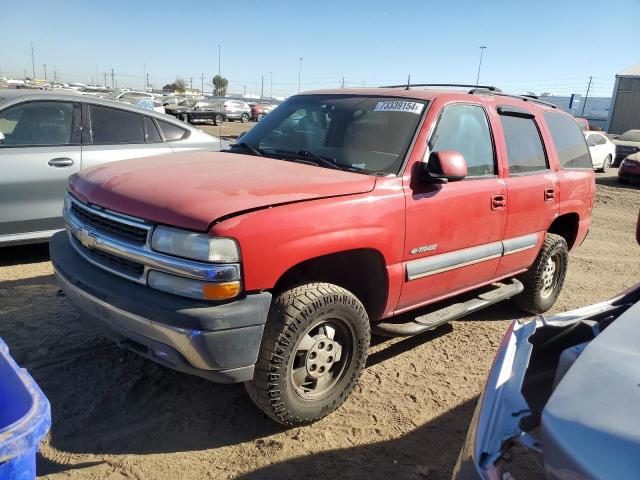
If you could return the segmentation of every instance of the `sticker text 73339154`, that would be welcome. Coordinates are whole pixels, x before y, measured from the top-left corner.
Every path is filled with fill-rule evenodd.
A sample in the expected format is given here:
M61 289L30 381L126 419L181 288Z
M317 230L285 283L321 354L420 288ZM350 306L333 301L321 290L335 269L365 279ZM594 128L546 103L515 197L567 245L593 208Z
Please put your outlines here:
M376 104L374 111L408 112L416 114L421 114L424 104L418 102L404 101L381 101Z

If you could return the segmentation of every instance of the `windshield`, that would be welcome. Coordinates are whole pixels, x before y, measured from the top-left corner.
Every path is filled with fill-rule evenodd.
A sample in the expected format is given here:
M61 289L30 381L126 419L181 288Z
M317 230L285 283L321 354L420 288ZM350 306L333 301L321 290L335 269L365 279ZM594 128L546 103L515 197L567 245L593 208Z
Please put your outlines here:
M312 156L327 158L341 168L368 173L385 174L397 174L401 166L425 107L425 102L412 99L348 95L303 95L289 98L243 136L241 142L261 152L264 156L275 157L283 153L304 153L303 157L313 161Z
M620 136L618 139L619 140L625 141L640 142L640 130L629 130Z

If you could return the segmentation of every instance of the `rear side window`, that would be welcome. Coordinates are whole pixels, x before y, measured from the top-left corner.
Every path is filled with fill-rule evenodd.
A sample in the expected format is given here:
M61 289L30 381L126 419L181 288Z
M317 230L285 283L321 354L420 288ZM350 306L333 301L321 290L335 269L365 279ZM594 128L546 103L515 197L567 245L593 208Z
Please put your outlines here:
M554 145L562 168L565 169L592 169L592 163L584 135L576 123L571 117L557 113L551 112L545 112L544 115L547 125L551 133Z
M439 118L437 126L429 144L429 148L431 152L450 150L457 151L463 154L468 168L468 176L482 176L495 174L493 143L486 115L483 108L477 105L459 104L446 107Z
M180 140L184 138L187 131L179 127L168 122L158 120L158 123L162 132L164 136L167 141L173 141Z
M509 171L510 175L536 172L548 169L546 158L539 131L533 119L526 117L507 115L501 115L500 117L508 153L508 157ZM575 127L578 128L576 123Z
M112 144L145 143L144 117L141 115L121 110L105 107L90 105L93 144Z

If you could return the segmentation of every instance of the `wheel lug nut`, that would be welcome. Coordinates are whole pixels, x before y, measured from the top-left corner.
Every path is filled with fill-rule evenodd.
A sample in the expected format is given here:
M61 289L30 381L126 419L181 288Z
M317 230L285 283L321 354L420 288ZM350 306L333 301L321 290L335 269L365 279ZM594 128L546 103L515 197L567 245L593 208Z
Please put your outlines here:
M323 348L324 350L325 344L324 342L320 342L318 345L318 349L322 350Z
M331 356L330 355L327 359L327 363L332 363L333 361L333 357Z
M309 354L309 358L313 360L314 359L315 359L317 355L316 352L312 352Z
M322 366L317 370L321 373L323 373L325 371L325 367L323 366Z
M316 370L316 366L315 364L311 364L309 368L311 370L309 371L314 371Z
M327 351L331 351L333 349L333 345L332 344L328 344L326 348Z

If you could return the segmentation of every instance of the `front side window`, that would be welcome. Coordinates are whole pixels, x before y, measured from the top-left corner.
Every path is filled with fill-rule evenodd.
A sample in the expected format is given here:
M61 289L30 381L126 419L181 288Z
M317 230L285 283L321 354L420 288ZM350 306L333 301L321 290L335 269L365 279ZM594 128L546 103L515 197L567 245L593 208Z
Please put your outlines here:
M66 145L79 143L79 139L75 138L73 125L74 107L73 103L39 101L21 104L10 107L0 113L0 130L5 136L4 146L45 146Z
M93 144L112 144L145 143L144 117L142 115L113 108L90 105L90 112Z
M567 169L581 168L592 169L592 163L590 154L588 150L584 135L572 117L558 113L552 112L544 112L544 117L551 134L556 151L562 168ZM598 134L593 134L588 138L595 137L593 142L597 145L603 143L603 139Z
M452 150L462 153L467 164L468 176L475 177L495 174L494 152L491 134L484 109L478 105L459 104L446 107L440 117L435 130L429 142L429 152Z
M518 116L506 115L502 114L500 118L506 144L508 156L509 174L512 175L523 174L547 170L548 166L540 134L533 118ZM577 123L575 126L578 129Z
M332 169L328 162L340 169L371 174L398 174L403 161L426 105L425 101L388 97L345 95L329 95L304 95L291 97L257 124L242 138L241 143L259 150L264 156L305 162ZM239 148L237 153L243 153Z

